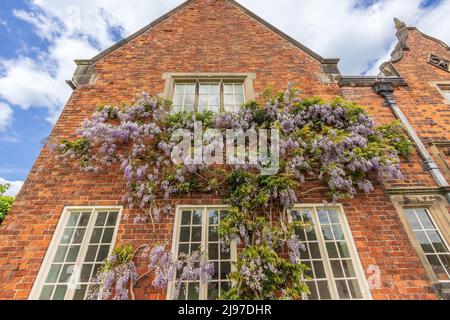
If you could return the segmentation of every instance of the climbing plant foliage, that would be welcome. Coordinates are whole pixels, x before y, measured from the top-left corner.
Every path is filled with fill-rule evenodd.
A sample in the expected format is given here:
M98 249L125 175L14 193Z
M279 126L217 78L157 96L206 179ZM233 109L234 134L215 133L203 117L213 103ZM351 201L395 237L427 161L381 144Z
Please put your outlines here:
M0 184L0 224L2 223L11 208L13 203L14 203L15 197L6 196L2 195L10 188L10 184Z
M228 213L219 226L219 234L223 242L236 241L241 249L233 272L229 275L232 285L230 290L221 294L223 299L299 299L307 297L309 290L305 282L307 267L300 263L300 251L306 249L297 236L299 228L312 228L289 220L289 209L299 202L299 197L315 190L325 191L330 201L353 197L359 192L372 192L374 179L401 179L400 156L409 156L413 149L400 124L396 122L378 127L363 107L339 98L326 102L319 98L302 99L294 88L290 87L285 92L276 94L267 89L264 94L267 103L247 102L237 113L171 113L171 102L146 94L139 95L133 103L119 106L102 106L78 131L79 139L72 141L65 140L53 146L59 157L68 160L78 160L82 171L98 173L113 170L121 170L125 182L124 203L140 212L135 223L157 223L161 216L175 211L168 204L173 197L188 197L192 193L210 193L221 197L229 207ZM228 129L245 130L278 129L280 133L279 149L279 171L272 175L262 175L261 171L267 164L262 158L252 165L234 164L217 165L195 164L174 164L171 155L178 142L172 139L173 133L180 129L194 129L196 120L202 122L202 130L216 129L223 133ZM107 262L96 279L92 297L103 299L114 297L118 299L129 299L128 290L139 278L135 270L130 247L121 247ZM208 281L213 271L202 253L194 253L193 257L174 258L161 245L152 250L148 272L156 273L154 287L164 288L175 278L176 270L183 270L183 264L190 266L182 273L185 279ZM205 148L216 148L215 142L207 140L203 142ZM127 254L122 258L117 254L124 250Z

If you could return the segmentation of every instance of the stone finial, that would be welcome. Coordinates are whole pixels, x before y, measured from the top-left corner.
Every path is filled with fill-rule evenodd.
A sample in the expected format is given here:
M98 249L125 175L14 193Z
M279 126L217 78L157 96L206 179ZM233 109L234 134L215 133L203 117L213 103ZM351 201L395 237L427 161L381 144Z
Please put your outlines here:
M399 30L403 28L406 27L406 24L402 21L397 18L394 18L395 27L398 31Z

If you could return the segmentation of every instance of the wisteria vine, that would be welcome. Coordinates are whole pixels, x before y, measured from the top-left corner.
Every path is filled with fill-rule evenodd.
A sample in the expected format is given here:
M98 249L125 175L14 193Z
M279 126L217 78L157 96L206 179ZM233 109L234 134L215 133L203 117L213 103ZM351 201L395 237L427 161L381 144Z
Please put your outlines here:
M304 299L309 292L305 279L306 266L300 263L300 253L304 246L296 235L299 228L311 227L288 220L288 211L299 202L299 196L323 190L332 201L355 196L359 190L368 193L373 190L373 178L401 179L400 156L409 156L414 148L398 122L378 127L363 107L339 98L326 102L319 98L301 99L295 88L289 87L284 93L274 94L269 90L265 91L266 104L262 105L255 101L247 102L237 113L171 113L171 102L148 94L141 94L132 104L120 106L102 106L78 131L80 138L74 141L65 140L53 146L61 159L79 159L82 171L100 173L106 168L120 168L126 183L126 192L122 200L131 208L139 208L141 213L134 221L157 223L162 216L171 213L170 198L186 196L194 192L209 192L221 197L229 207L228 214L220 223L219 234L224 242L236 241L242 248L234 271L229 275L232 285L230 290L221 294L224 299ZM230 129L280 129L280 170L274 175L261 175L259 171L267 165L262 159L252 165L228 164L222 166L201 164L174 164L171 155L177 143L172 140L172 134L178 129L194 129L194 121L202 121L203 131L213 128L223 131ZM115 299L128 299L128 286L138 280L132 259L123 259L118 264L114 257L109 258L102 273L96 278L97 298L109 298L115 291ZM156 251L150 256L161 255L148 270L157 274L153 285L158 288L167 287L169 281L175 278L177 260L162 251ZM203 265L203 269L185 273L196 279L213 271ZM312 183L317 185L307 190L303 187ZM194 259L199 262L200 255L195 254Z

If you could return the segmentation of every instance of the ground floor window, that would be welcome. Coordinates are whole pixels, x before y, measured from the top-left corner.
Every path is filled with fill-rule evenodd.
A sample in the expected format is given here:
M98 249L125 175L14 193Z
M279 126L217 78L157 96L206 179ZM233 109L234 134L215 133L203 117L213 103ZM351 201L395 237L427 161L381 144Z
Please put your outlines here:
M411 228L422 250L431 266L439 281L446 282L450 282L450 252L448 243L445 240L433 219L433 218L429 210L424 208L409 208L405 210L405 214Z
M214 300L220 297L221 292L230 289L230 282L227 277L232 270L232 261L236 261L236 244L226 245L220 241L218 234L218 226L222 218L224 218L227 212L227 207L202 206L200 207L178 207L176 213L173 252L176 257L183 253L189 254L200 249L207 254L209 261L213 263L215 272L212 282L208 283L190 282L183 283L179 300ZM173 285L169 287L168 298L172 296Z
M344 212L341 207L325 207L322 205L316 206L315 205L296 207L291 211L291 218L295 221L302 221L311 225L309 229L297 231L299 236L306 246L306 251L301 252L301 262L309 266L311 270L307 273L311 279L307 281L311 292L309 299L315 300L336 299L369 299L370 295L364 273L362 269Z
M85 299L87 287L90 281L96 274L106 257L111 254L114 244L120 217L121 208L84 207L86 208L66 208L63 212L38 276L30 297L34 299L45 300L81 300Z

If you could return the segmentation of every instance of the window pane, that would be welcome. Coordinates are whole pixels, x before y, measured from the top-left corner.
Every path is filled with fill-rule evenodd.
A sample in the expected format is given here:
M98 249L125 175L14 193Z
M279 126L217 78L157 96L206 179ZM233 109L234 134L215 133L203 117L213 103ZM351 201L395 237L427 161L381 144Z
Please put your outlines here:
M356 275L355 271L353 267L353 264L351 260L343 260L342 263L345 275L345 276L350 278L352 277L356 277Z
M184 96L182 95L175 95L173 100L173 104L174 106L178 106L180 107L179 111L182 111L182 108L184 100Z
M63 262L65 258L67 252L68 246L59 246L55 255L54 262Z
M363 297L358 283L357 280L348 280L347 282L351 295L353 299L362 299Z
M220 258L223 260L230 260L231 258L231 250L229 245L221 244L220 247Z
M438 233L437 231L428 231L426 232L436 252L441 253L447 252L448 251L442 239Z
M87 288L87 285L81 285L75 292L75 294L73 300L82 300L84 299Z
M56 287L52 285L44 285L40 295L39 300L50 300L52 296L53 292L53 289Z
M97 217L95 225L98 226L104 226L107 218L108 213L106 212L99 212Z
M224 98L224 103L225 105L229 105L234 106L234 96L232 95L225 95Z
M220 270L221 278L222 280L227 279L228 276L231 271L231 263L229 262L222 262L220 266Z
M341 258L350 258L350 253L346 242L337 242L337 245L339 252Z
M219 240L218 236L217 227L210 227L209 230L209 236L208 240L211 241L217 241Z
M347 284L345 280L340 280L336 281L336 284L339 296L342 299L350 299L350 294L348 289Z
M328 281L318 281L317 284L320 296L320 299L324 300L328 300L331 299L330 289L329 286Z
M208 284L208 300L216 300L219 296L219 282L212 282Z
M86 227L88 224L91 214L90 212L83 212L79 221L78 226Z
M201 108L203 108L203 110L207 108L209 104L209 96L205 95L201 95L199 98L199 111L201 111L200 107Z
M330 242L326 243L327 253L328 251L329 258L339 258L338 251L334 242Z
M320 224L329 224L328 215L326 211L324 210L318 210L317 213L318 211L318 216Z
M75 229L71 228L67 228L64 232L61 240L61 244L67 244L71 242L72 236L73 234Z
M331 230L331 227L327 225L328 226L322 226L322 232L325 240L333 240L334 238L333 239L333 234Z
M95 261L96 254L97 252L98 246L94 245L90 245L86 254L85 261L87 262L91 262Z
M421 226L417 217L414 211L415 210L405 210L405 213L408 220L413 230L421 230Z
M189 253L189 244L180 244L179 246L178 253L179 251L179 256L184 254L188 255Z
M91 274L93 268L93 264L84 264L81 271L80 280L82 282L89 282Z
M61 271L61 273L58 282L61 283L65 283L69 282L69 280L74 270L74 265L72 264L68 265L64 265Z
M341 264L342 263L338 260L329 261L331 262L330 263L332 268L333 274L335 278L343 278L344 276L343 270Z
M202 225L202 212L197 210L198 211L194 211L193 214L192 221L192 225Z
M318 243L310 243L308 244L310 253L311 254L311 258L316 259L321 259L321 256Z
M324 268L322 261L315 261L313 262L315 277L317 279L326 279L326 276Z
M69 250L66 258L66 262L76 262L78 255L78 254L80 250L80 246L71 246Z
M224 93L227 94L234 94L233 85L234 84L225 83L224 86Z
M65 285L59 285L55 287L57 288L56 289L53 298L53 300L64 300L65 295L67 290L67 286Z
M201 248L201 244L199 243L195 243L191 244L191 249L190 253L192 254L193 252L200 251Z
M100 247L96 261L102 262L103 261L107 258L109 252L110 246L108 245L102 245Z
M72 243L80 244L83 240L86 229L84 228L77 228L75 232Z
M191 211L183 211L182 214L181 225L190 225L191 223Z
M67 226L76 226L78 221L78 219L80 215L80 213L78 212L72 212L69 217L69 219L67 223Z
M209 211L208 215L209 217L209 225L218 225L219 223L219 215L217 210L212 210L214 211Z
M59 276L62 266L61 264L53 264L50 269L45 282L48 283L55 283L57 280Z
M219 256L219 245L214 243L215 244L209 244L208 249L209 260L218 260Z
M196 84L194 83L188 83L190 84L186 84L186 94L191 94L191 95L195 94L195 90Z
M102 235L103 229L101 228L94 228L91 238L90 244L91 243L99 243Z
M416 231L416 236L423 249L425 253L434 253L434 250L426 235L427 234L423 231L418 231L417 233Z
M416 209L417 216L419 217L420 222L421 222L424 229L435 229L435 228L429 217L429 216L426 210L424 209Z
M199 298L199 283L189 283L188 288L188 295L187 299L190 300L198 300Z
M234 88L235 94L239 94L243 95L244 91L243 90L243 84L234 84Z
M111 212L108 217L106 225L109 226L115 226L117 221L118 216L118 212Z
M215 83L210 85L210 93L214 95L216 95L220 94L220 85L219 83Z
M181 227L180 230L180 242L189 242L190 238L190 227Z
M113 236L114 232L114 228L107 228L106 230L105 228L102 239L102 243L111 243Z
M240 105L244 104L244 96L242 95L236 95L235 98L235 104L238 106L242 106Z
M184 94L185 90L185 85L183 84L175 84L175 94Z
M444 281L449 280L449 278L443 265L442 264L441 260L439 259L438 255L427 255L427 258L431 265L436 275L439 279L439 280Z
M342 228L341 229L340 225L332 225L333 233L336 240L345 240L345 237Z
M199 88L199 94L208 96L210 92L209 85L210 84L200 83Z
M191 240L194 242L200 242L201 240L201 234L202 228L200 227L192 227L192 231Z
M331 223L336 224L340 224L339 218L336 210L334 209L328 209L330 210L326 210L328 211L328 215L330 219Z
M317 290L316 283L311 281L307 281L309 282L306 282L308 286L310 291L310 295L308 297L309 300L318 300L319 298Z

